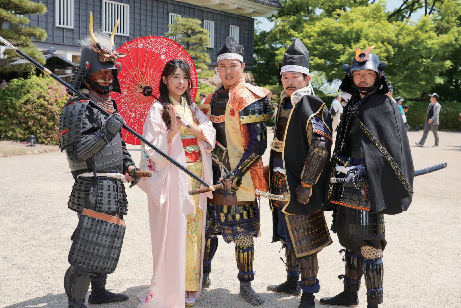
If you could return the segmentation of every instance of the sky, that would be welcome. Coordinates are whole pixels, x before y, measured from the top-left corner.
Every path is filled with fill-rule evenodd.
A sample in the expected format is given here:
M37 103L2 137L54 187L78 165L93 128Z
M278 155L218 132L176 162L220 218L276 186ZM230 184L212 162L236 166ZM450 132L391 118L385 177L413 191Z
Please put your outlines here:
M256 20L263 22L257 27L261 30L269 31L272 28L273 24L266 19L268 18L256 18ZM400 0L387 0L387 7L388 11L390 11L401 5L402 1ZM420 10L412 14L411 18L409 18L413 21L415 21L424 14L424 9L420 9Z

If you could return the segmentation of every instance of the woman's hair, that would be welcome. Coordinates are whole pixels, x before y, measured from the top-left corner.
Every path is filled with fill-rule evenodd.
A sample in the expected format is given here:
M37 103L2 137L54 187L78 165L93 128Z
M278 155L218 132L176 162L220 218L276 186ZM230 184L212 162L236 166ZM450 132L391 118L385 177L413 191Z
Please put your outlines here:
M161 75L160 85L159 88L160 102L163 106L163 110L162 117L167 127L170 127L171 121L169 114L168 105L172 104L169 93L167 85L163 81L163 76L167 81L173 75L178 68L182 69L185 74L188 81L188 86L186 90L182 95L186 100L191 110L193 117L195 117L195 108L192 108L193 103L191 98L190 91L192 85L192 81L190 73L190 66L186 61L178 59L173 59L166 63Z

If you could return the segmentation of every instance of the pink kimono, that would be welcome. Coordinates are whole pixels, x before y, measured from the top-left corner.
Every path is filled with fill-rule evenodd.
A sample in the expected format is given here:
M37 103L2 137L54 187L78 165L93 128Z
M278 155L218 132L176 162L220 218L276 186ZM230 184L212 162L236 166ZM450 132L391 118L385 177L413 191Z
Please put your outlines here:
M141 302L137 308L183 308L185 304L186 231L187 227L187 215L195 210L188 192L190 188L189 176L148 146L142 145L142 150L140 167L142 171L150 171L153 177L140 179L138 186L148 195L148 205L151 234L153 261L153 275L150 288L137 295ZM186 157L179 131L173 138L169 145L167 141L168 129L161 116L163 106L157 100L151 107L144 123L143 136L154 145L181 164L186 167ZM202 177L206 182L212 184L211 152L215 144L216 132L208 118L194 105L190 108L195 108L195 121L209 142L199 141L200 150L203 164ZM203 212L202 243L201 257L203 261L207 197L213 198L211 193L200 194L199 205ZM197 299L201 291L201 286L198 291L190 293ZM200 278L202 275L202 269L200 269Z

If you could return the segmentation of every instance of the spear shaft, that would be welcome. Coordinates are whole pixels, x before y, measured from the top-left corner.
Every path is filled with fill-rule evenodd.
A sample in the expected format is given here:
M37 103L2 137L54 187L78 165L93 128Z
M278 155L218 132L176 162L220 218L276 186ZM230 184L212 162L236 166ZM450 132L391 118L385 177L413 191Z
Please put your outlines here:
M98 105L94 102L87 96L83 94L50 71L50 70L43 66L35 60L13 45L7 40L0 36L0 42L13 49L20 55L30 62L35 66L41 70L45 74L51 77L73 92L79 96L83 98L88 99L90 104L99 111L107 116L110 116L110 113L105 110ZM214 190L213 186L212 186L202 179L190 171L185 167L168 155L152 144L130 127L123 123L123 128L132 134L166 159L191 177L210 189L212 191Z

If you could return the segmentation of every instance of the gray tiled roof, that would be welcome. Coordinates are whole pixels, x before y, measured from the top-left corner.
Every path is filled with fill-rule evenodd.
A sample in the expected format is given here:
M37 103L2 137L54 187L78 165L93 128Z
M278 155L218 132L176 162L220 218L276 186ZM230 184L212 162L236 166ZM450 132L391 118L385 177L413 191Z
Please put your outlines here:
M277 8L280 8L281 6L281 1L273 0L275 1L261 0L250 0L256 3L258 3L269 6Z

